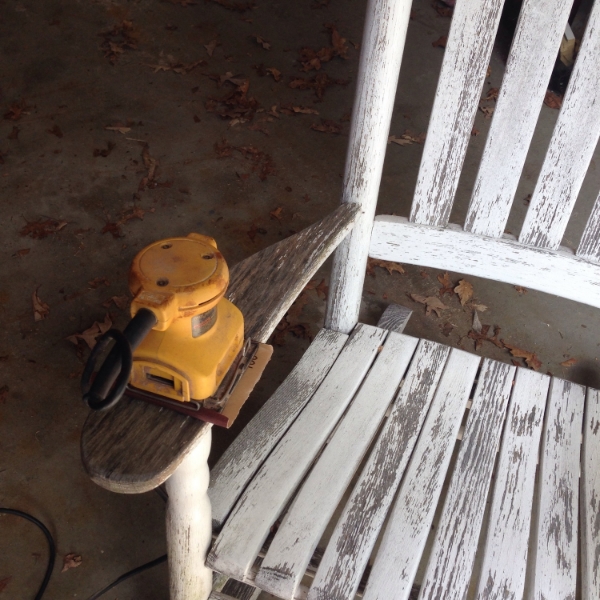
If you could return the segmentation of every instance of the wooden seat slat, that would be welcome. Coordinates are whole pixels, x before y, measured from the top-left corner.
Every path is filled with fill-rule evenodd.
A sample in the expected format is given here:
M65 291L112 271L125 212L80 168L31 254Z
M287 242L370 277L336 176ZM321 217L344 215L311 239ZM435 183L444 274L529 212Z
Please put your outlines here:
M318 542L378 429L388 407L392 401L414 353L418 339L391 332L386 339L383 348L340 424L306 480L279 528L255 580L256 586L281 598L292 598L304 574ZM413 359L420 362L423 358L422 353L418 353Z
M521 243L538 247L555 249L559 247L600 135L600 70L597 65L600 54L600 2L595 2L569 83L563 103L525 219L519 238ZM598 229L586 234L598 237Z
M410 222L444 227L448 222L481 93L490 58L504 0L460 0L455 8L427 135L410 216Z
M538 493L535 500L537 518L533 533L534 541L528 568L531 574L528 578L529 598L540 600L547 598L575 598L577 574L580 450L585 393L585 387L553 377L546 412L539 471Z
M523 369L518 369L506 421L497 470L487 534L484 546L477 600L488 600L506 598L521 598L524 590L531 521L531 510L534 494L535 475L544 415L550 380L548 376Z
M226 573L241 581L254 562L271 528L289 500L353 397L376 356L379 348L387 335L387 331L366 325L359 325L355 329L331 369L305 409L300 414L248 486L233 510L224 528L212 548L206 563L217 571Z
M479 168L465 224L465 230L475 234L499 238L503 234L541 108L546 90L572 5L572 0L526 0L523 4L519 21L513 40L502 84L496 104L492 122Z
M581 533L582 541L581 548L582 570L582 600L590 600L600 598L600 501L600 470L597 465L600 454L600 391L588 389L586 400L581 471Z
M427 522L427 510L431 508L431 519L437 502L436 489L441 489L465 406L467 402L479 364L479 358L458 350L452 350L448 356L448 348L429 342L422 342L430 354L430 359L420 364L414 361L389 418L335 527L308 595L308 599L346 600L354 596L410 458L413 455L405 480L412 482L402 487L409 494L415 494L409 511L416 517L426 535L430 526ZM409 541L412 550L419 547Z
M321 329L303 356L293 370L252 420L248 423L224 453L211 472L211 480L208 492L212 508L213 529L219 530L250 479L256 472L308 402L325 377L337 358L348 338L347 334Z

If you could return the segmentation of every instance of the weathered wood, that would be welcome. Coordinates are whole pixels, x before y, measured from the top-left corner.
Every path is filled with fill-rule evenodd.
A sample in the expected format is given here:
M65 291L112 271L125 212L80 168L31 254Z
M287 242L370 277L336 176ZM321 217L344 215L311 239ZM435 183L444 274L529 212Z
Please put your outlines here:
M431 117L410 215L410 222L444 227L448 222L482 89L487 70L504 0L462 0L456 3Z
M395 395L417 345L417 339L391 332L387 337L383 348L340 424L294 500L275 536L255 581L260 588L280 598L293 598L297 587L301 581L318 542L378 429L387 409Z
M241 581L252 565L273 524L289 500L349 404L369 369L387 332L370 326L358 324L335 363L309 403L283 437L246 489L227 520L227 525L214 543L206 563L217 571L225 573Z
M229 579L223 587L220 593L226 594L230 597L232 597L237 600L256 600L260 594L260 589L256 588L245 583L239 582L233 579Z
M600 70L597 65L600 52L600 2L594 3L575 66L572 72L559 116L519 238L520 242L542 248L558 249L600 135ZM597 230L586 234L597 236Z
M84 467L94 482L111 491L123 493L143 493L160 485L170 476L185 457L191 445L203 434L206 424L166 409L135 399L124 397L114 408L106 412L90 411L83 428L81 439L81 454ZM228 296L240 309L244 315L246 335L265 343L283 315L314 273L352 226L358 210L356 206L348 204L339 208L319 222L297 234L252 256L231 268Z
M350 130L342 197L342 203L360 203L361 214L352 232L340 245L334 256L329 292L325 326L329 329L350 333L358 319L367 259L368 245L378 194L405 39L411 5L410 0L369 0L368 4L359 64L358 78Z
M451 224L443 229L410 224L405 218L385 215L375 218L370 250L370 256L380 259L431 267L443 270L449 270L524 286L594 306L600 308L600 267L575 256L573 252L565 248L554 250L523 246L512 236L506 234L501 238L489 238L464 232L461 227Z
M206 600L211 592L213 579L211 570L203 565L212 539L211 512L207 491L209 479L209 471L207 462L211 445L211 428L207 427L186 458L178 467L174 474L167 480L166 485L168 496L166 516L167 543L169 574L170 600Z
M538 519L533 534L532 555L529 567L533 576L530 580L529 598L536 600L551 598L575 599L577 572L579 469L580 448L585 392L586 388L557 378L552 378L547 408L539 469L538 495L536 499Z
M270 246L248 258L232 268L230 274L230 284L227 294L228 299L238 307L244 316L245 326L245 337L261 342L266 342L281 319L315 273L352 228L360 212L359 204L349 202L339 207L323 219L298 233Z
M600 194L596 200L585 228L579 245L576 252L579 257L595 263L600 263Z
M598 390L588 389L587 391L581 472L581 522L582 600L594 600L600 598L600 470L598 466L600 459L600 394Z
M531 519L531 509L534 493L535 474L544 414L550 380L549 376L518 368L515 385L511 398L499 460L478 589L477 600L504 600L522 598L524 590Z
M219 529L247 484L308 402L334 363L348 338L346 334L321 329L299 362L285 380L257 414L240 433L228 448L212 470L209 491L213 514L213 528Z
M465 230L482 236L499 237L503 234L541 108L544 97L572 4L572 0L526 0L523 4L517 29L515 33L502 84L499 94L465 223Z
M439 488L442 483L462 416L462 410L466 404L479 362L479 358L454 349L448 358L448 348L431 342L420 341L419 349L384 428L337 523L309 592L309 600L325 598L332 600L345 600L353 597L405 470L415 444L420 439L413 456L422 456L422 467L428 466L435 471L439 469ZM419 458L413 458L406 478L415 484L414 489L426 487L420 491L425 497L412 508L419 506L419 522L426 522L426 511L420 510L428 503L436 504L436 486L426 483L428 471L418 470L418 481L410 477L416 475ZM429 530L429 524L424 524L425 530ZM426 414L427 419L421 433Z
M380 328L399 333L403 332L413 311L403 306L395 304L389 304L386 308L380 318L377 325Z

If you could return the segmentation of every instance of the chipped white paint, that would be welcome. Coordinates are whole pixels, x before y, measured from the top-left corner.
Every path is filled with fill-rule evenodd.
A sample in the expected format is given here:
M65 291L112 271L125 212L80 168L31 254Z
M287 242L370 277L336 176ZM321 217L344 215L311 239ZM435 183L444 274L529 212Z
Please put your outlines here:
M289 500L349 404L369 369L388 332L375 327L358 324L335 363L309 403L289 429L250 483L233 510L223 530L212 547L207 563L216 570L227 574L241 581L251 567L272 526Z
M501 447L487 535L485 542L477 600L504 600L522 598L525 582L529 536L531 524L531 507L533 502L535 477L543 419L550 381L549 377L530 370L518 369L507 418L504 436Z
M479 363L479 357L453 349L446 363L448 348L429 342L421 342L420 351L429 354L428 360L414 361L391 415L337 523L310 590L308 600L346 600L353 597L387 514L418 438L418 443L405 479L409 484L403 485L403 493L413 494L414 503L409 506L408 512L413 515L412 521L422 525L426 537L430 525L427 521L429 509L431 518L450 458L457 433ZM418 544L406 537L399 545L418 555ZM399 598L400 590L394 590L394 598ZM403 510L406 504L401 500Z
M465 230L476 234L498 238L503 234L527 154L542 105L544 97L573 1L569 0L525 0L515 34L489 132L465 223Z
M572 72L559 116L519 238L522 243L544 248L558 249L585 176L600 134L600 70L597 65L600 54L600 2L595 2L588 23L575 66ZM598 235L597 229L593 234Z
M486 500L491 481L492 472L501 435L503 423L515 373L514 367L486 359L483 364L454 470L419 595L419 600L432 600L438 598L465 598L468 590L484 513Z
M403 377L417 345L417 339L390 332L383 348L347 412L294 501L281 524L264 560L255 582L258 587L280 598L293 598L319 540L378 429L387 409L393 398Z
M212 470L209 491L213 515L213 527L219 529L247 484L308 402L334 363L347 340L348 335L323 329L317 335L301 359L288 376L258 413L242 431L228 448Z
M588 389L586 401L586 411L583 431L584 435L582 462L581 527L582 589L582 600L597 600L600 596L600 470L598 465L600 458L600 394L598 390Z
M358 78L350 130L343 188L342 202L360 203L362 212L352 231L341 244L334 255L325 326L330 329L349 333L357 322L366 267L368 246L378 195L399 73L411 6L411 0L369 0L360 55Z
M170 600L205 600L209 597L212 587L212 571L204 563L212 538L211 515L210 501L207 494L209 479L209 471L207 462L211 443L211 427L207 426L194 447L166 482L168 497L166 516L167 544L169 572Z
M376 217L369 254L376 258L458 272L523 286L550 293L600 308L600 266L588 262L575 256L573 252L565 248L557 250L543 249L524 246L507 234L500 238L488 238L464 232L460 226L449 225L444 229L411 224L405 218L386 215Z
M584 231L576 253L579 257L595 263L600 263L600 194L596 200Z
M575 599L577 572L579 469L580 447L585 394L585 387L553 377L547 406L539 469L540 473L537 499L537 523L533 533L532 557L529 567L532 573L528 598L532 600L544 600L550 598Z
M426 140L409 221L421 224L440 226L447 224L459 179L492 50L504 0L461 0L456 3Z

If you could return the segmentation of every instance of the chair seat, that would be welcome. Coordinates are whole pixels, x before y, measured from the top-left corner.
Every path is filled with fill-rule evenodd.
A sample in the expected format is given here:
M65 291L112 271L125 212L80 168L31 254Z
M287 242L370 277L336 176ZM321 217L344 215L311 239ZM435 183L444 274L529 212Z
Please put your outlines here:
M283 598L350 599L360 590L365 600L409 598L419 590L419 598L464 598L469 590L478 598L522 598L526 586L534 598L574 598L579 584L586 597L599 597L600 587L597 551L600 547L599 515L600 397L597 391L579 385L380 328L359 324L350 336L322 329L298 365L214 467L209 493L213 509L213 526L220 532L206 562L212 569Z

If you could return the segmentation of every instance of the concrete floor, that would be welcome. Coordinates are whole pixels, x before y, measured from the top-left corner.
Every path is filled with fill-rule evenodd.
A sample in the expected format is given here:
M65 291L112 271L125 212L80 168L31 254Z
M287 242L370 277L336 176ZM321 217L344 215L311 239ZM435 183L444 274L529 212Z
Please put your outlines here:
M104 319L106 314L120 328L127 322L127 311L104 301L127 294L127 268L136 252L154 239L196 231L215 237L230 265L304 227L330 212L339 201L347 138L365 6L365 0L308 0L301 2L257 0L255 8L240 13L209 1L107 0L65 1L0 0L0 40L3 56L0 104L7 117L0 121L1 253L0 313L5 324L0 335L0 505L28 511L46 523L57 540L58 559L46 598L85 598L126 571L164 553L164 505L158 495L120 496L91 484L79 463L79 436L87 411L80 400L79 381L85 358L66 337ZM470 278L478 302L487 306L481 322L501 326L503 339L537 354L544 371L599 386L598 311L529 290L522 295L511 286ZM473 350L473 342L466 337L473 315L454 297L444 297L450 308L441 319L429 315L406 294L436 294L439 287L435 270L407 267L405 276L376 268L366 280L362 320L374 324L386 305L393 301L415 309L406 332ZM451 20L439 15L427 0L415 0L391 133L425 132L443 52L431 43L447 33ZM33 597L45 569L46 549L44 539L29 523L3 516L0 520L0 598L25 599ZM407 214L423 146L390 146L384 172L379 212ZM280 382L310 342L288 334L232 431L215 430L213 461ZM320 101L313 91L288 87L292 78L316 74L300 72L299 48L329 46L329 22L350 42L347 61L336 56L320 71L350 83L331 85ZM557 111L544 107L508 228L516 234L525 210L524 198L532 191ZM233 124L205 108L208 100L228 95L235 87L218 79L225 76L250 79L249 95L258 102L252 122ZM106 598L168 598L166 566L162 565L119 586ZM481 133L472 139L453 220L463 217L490 121L479 112L474 126ZM564 242L576 244L600 184L596 155ZM296 321L305 323L313 335L322 324L324 301L313 289ZM506 40L496 48L484 92L502 82ZM23 234L24 225L50 219L60 230L38 240ZM225 140L233 147L253 147L262 152L254 162L238 150L220 159L214 147ZM143 147L159 164L154 181L140 191L140 180L149 173L142 156ZM45 319L35 322L31 300L34 290L50 310ZM484 342L478 353L510 362L509 352ZM311 130L322 119L335 121L341 128L340 135ZM63 555L81 554L81 566L61 573ZM290 104L316 110L319 114L283 114L280 107ZM203 60L186 74L168 68ZM269 67L282 72L280 82L265 72ZM102 229L124 220L113 236ZM570 357L578 360L570 369L559 364ZM105 129L112 126L130 128L125 133ZM447 337L442 330L447 322L454 326ZM327 264L317 281L328 278ZM271 44L266 49L255 36ZM268 115L274 105L279 116Z

